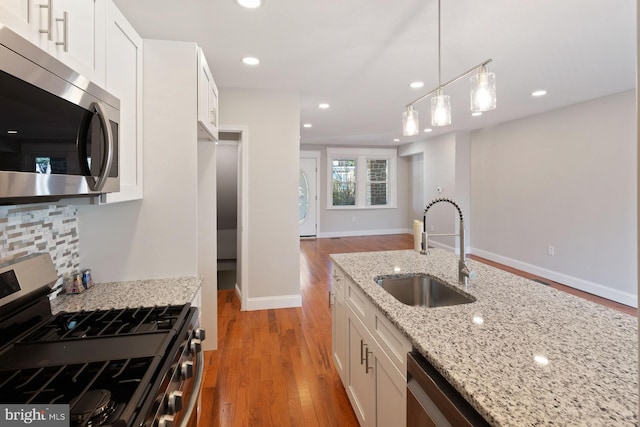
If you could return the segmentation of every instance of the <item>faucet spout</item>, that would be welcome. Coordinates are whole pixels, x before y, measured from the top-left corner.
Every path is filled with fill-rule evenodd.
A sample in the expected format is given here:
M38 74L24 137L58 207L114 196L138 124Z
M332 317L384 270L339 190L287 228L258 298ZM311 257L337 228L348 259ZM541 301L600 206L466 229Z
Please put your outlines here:
M459 236L460 256L458 264L459 282L460 283L468 286L468 278L473 278L474 273L469 270L465 260L464 226L464 220L462 211L458 204L451 199L445 198L438 198L430 202L425 208L423 215L422 254L428 254L427 216L429 209L435 204L443 202L448 203L454 206L458 213L460 221L458 234L446 234L444 235Z

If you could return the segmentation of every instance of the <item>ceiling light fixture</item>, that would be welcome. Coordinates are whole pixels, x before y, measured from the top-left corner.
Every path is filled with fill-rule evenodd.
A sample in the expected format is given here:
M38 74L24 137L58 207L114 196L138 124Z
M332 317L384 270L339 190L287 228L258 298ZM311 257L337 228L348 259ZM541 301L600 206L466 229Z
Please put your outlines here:
M422 88L424 85L425 84L421 81L418 81L410 83L410 87L414 89Z
M425 128L424 131L426 133L432 132L432 129L430 128Z
M327 103L322 103L318 105L318 108L323 109L327 109L331 106Z
M537 90L535 91L534 91L530 94L534 97L539 97L543 96L547 94L547 91L545 90Z
M431 99L431 126L445 126L451 124L451 116L450 97L444 93L444 88L475 71L477 72L471 79L471 111L488 111L494 109L496 105L495 74L488 72L487 65L493 59L489 59L443 84L441 80L441 15L440 0L438 0L438 87L406 105L403 115L403 136L413 136L419 134L418 112L414 110L414 105L431 95L436 94Z
M251 9L257 8L261 6L262 4L262 0L237 0L237 2L240 6Z
M308 123L303 124L303 127L306 128L311 128L312 126L312 124Z
M473 111L471 115L474 116L481 116L483 113L479 111L475 111L474 113Z
M257 58L253 57L244 57L243 59L242 57L242 62L247 65L254 66L259 64L260 62L261 61Z

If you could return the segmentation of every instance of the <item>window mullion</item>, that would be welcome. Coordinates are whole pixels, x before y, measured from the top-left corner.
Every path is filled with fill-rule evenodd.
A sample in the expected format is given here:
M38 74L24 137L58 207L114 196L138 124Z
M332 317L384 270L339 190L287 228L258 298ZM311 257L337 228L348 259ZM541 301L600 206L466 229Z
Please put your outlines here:
M357 181L356 185L357 191L356 205L360 208L362 207L366 207L366 198L367 178L366 174L367 160L366 156L361 155L357 157Z

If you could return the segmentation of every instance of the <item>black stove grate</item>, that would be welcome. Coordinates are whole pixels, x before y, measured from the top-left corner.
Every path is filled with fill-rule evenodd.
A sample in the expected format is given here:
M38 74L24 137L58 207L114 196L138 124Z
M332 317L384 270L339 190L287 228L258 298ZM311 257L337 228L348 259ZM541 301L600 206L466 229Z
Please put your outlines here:
M44 325L36 329L28 335L19 340L23 343L43 342L92 337L119 336L168 331L177 327L185 316L187 310L184 305L178 306L146 307L90 311L83 311L72 313L60 313L52 318Z
M127 359L79 364L23 369L12 371L0 371L0 402L7 404L69 404L73 420L77 404L89 393L99 390L109 390L112 409L104 424L111 425L117 424L119 420L131 418L137 411L137 404L129 405L130 402L138 402L145 394L160 361L159 357L147 357L143 358ZM72 425L86 425L83 421Z

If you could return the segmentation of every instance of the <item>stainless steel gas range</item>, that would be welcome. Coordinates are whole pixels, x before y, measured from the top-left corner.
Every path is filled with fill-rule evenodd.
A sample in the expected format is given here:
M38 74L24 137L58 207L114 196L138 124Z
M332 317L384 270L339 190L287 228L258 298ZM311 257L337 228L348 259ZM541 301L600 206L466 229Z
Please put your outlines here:
M10 265L0 266L0 405L20 405L27 409L32 405L68 405L70 426L121 426L168 427L193 425L193 415L202 381L203 361L201 342L205 337L204 330L198 327L197 309L188 304L62 313L52 315L48 294L58 277L48 254L42 254L28 257Z

